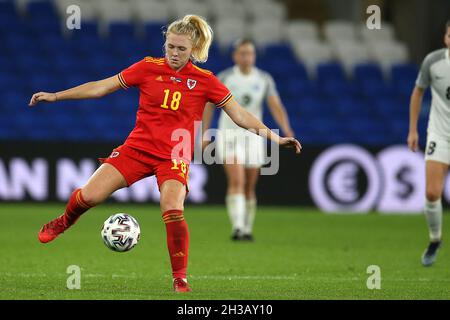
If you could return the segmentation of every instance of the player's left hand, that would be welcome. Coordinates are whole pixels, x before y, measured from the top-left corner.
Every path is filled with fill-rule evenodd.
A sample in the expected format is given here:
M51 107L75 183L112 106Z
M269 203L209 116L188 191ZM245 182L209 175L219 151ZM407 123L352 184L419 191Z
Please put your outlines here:
M296 139L292 137L282 137L284 138L280 138L279 145L284 147L287 148L295 148L296 153L298 154L301 152L302 148L302 147L299 141Z
M53 102L57 101L57 97L56 93L40 92L34 94L33 95L30 100L29 105L31 107L36 105L40 102Z

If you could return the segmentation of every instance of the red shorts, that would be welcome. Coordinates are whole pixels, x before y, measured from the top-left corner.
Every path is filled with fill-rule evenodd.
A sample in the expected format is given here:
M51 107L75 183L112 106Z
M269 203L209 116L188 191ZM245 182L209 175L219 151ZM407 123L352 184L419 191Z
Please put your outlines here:
M112 150L111 155L107 158L99 158L100 163L107 163L113 165L123 176L129 186L138 181L149 176L156 175L158 185L159 189L165 181L173 179L179 181L185 185L188 192L188 183L189 165L182 160L172 159L163 159L130 147L126 145L122 145Z

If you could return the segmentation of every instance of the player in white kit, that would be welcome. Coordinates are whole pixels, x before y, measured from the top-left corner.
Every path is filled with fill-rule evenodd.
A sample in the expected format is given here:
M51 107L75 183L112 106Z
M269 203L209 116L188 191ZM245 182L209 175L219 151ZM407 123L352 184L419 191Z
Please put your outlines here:
M266 151L264 141L260 136L246 131L236 125L227 115L221 114L218 127L219 131L216 143L216 150L217 154L223 162L228 184L227 189L226 204L232 227L232 240L253 240L253 227L256 211L256 197L255 190L261 166L265 164L265 157ZM263 118L263 105L266 101L272 115L286 137L293 137L294 133L291 129L286 111L281 101L272 77L267 73L255 67L256 51L253 42L249 39L240 39L234 45L233 56L234 66L218 74L218 78L228 87L238 102L248 111L259 119ZM205 107L203 119L203 133L209 128L215 107L210 104ZM209 142L203 141L203 147Z
M422 256L422 265L431 266L436 259L437 251L441 244L442 228L442 209L441 196L443 191L444 183L450 163L450 58L449 54L450 48L450 20L446 25L444 40L446 47L432 52L426 56L423 62L411 97L410 110L410 127L407 141L410 149L414 151L418 150L418 140L417 123L421 107L421 104L425 89L431 86L432 100L427 132L427 143L425 152L426 168L426 202L424 210L429 230L430 243Z

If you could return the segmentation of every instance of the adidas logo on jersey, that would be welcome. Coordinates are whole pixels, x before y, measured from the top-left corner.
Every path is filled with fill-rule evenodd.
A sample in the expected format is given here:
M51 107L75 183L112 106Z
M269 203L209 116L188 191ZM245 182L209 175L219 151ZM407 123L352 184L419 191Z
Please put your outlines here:
M186 255L181 251L179 252L178 252L172 255L172 257L183 257Z

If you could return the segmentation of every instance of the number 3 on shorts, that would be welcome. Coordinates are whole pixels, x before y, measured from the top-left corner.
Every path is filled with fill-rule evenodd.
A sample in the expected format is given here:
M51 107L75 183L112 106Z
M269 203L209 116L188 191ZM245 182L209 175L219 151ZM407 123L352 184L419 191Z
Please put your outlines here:
M436 146L436 142L432 141L430 141L428 146L427 155L432 155L435 151Z

